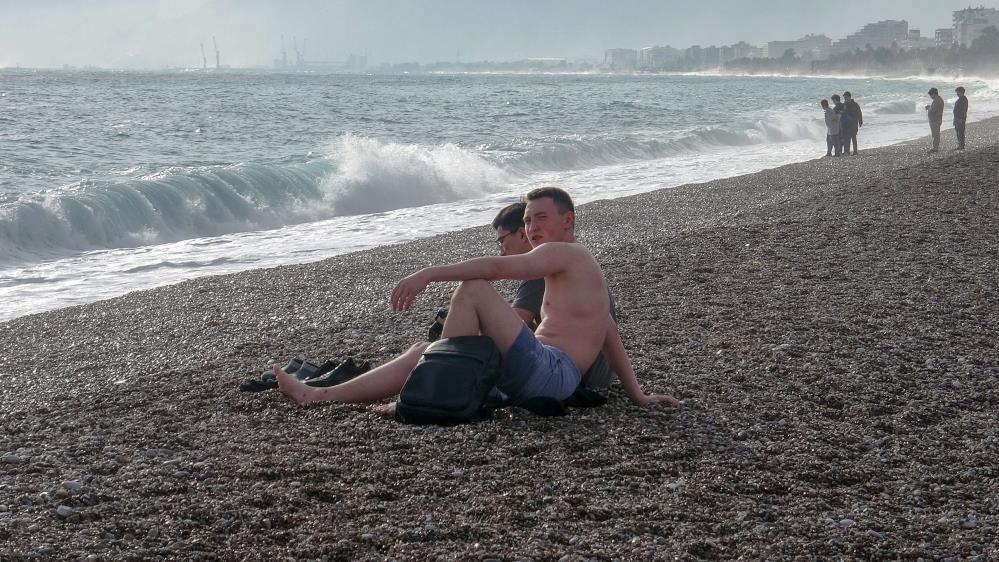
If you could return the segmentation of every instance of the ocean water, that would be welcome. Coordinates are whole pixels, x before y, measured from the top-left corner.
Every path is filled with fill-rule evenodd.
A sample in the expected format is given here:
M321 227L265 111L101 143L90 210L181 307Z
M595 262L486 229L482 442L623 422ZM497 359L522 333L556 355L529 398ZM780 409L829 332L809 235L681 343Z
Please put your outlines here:
M0 70L0 320L105 298L199 276L302 262L488 223L496 211L534 185L553 184L568 188L578 203L747 173L820 156L825 152L825 132L818 100L835 92L852 91L864 109L861 150L926 135L925 92L931 84L952 91L947 80L685 75L332 75L249 72L103 72L6 70ZM967 79L973 120L999 115L999 83Z

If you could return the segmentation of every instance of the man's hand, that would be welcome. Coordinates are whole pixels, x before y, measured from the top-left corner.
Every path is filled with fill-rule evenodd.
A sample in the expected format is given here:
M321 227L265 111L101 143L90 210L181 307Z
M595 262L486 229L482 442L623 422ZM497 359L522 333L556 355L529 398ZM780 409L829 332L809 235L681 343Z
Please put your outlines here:
M416 297L426 289L429 282L424 276L422 270L409 276L401 280L394 289L390 297L390 304L394 310L399 311L408 310L411 306Z
M637 404L643 406L663 405L664 406L677 406L681 404L681 402L673 397L668 395L650 394L646 394L636 401Z

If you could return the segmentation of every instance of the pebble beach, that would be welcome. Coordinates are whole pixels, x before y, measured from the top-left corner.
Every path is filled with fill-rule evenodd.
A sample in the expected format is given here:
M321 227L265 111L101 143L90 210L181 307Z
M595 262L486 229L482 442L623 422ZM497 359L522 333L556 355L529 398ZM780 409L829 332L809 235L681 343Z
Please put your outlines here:
M577 211L579 239L594 252L616 297L623 340L645 390L672 394L684 402L677 408L639 408L613 386L607 406L544 419L514 407L478 424L449 428L405 426L359 407L328 404L296 407L276 392L241 393L238 384L291 357L387 360L423 338L435 310L447 303L453 284L433 284L408 313L392 313L386 301L395 281L421 267L494 253L494 233L486 226L306 264L199 279L0 323L0 560L243 559L276 560L520 560L811 559L996 560L999 547L999 119L968 124L968 151L927 154L928 138L864 151L858 156L818 159L743 176L582 205ZM942 146L955 146L950 129Z

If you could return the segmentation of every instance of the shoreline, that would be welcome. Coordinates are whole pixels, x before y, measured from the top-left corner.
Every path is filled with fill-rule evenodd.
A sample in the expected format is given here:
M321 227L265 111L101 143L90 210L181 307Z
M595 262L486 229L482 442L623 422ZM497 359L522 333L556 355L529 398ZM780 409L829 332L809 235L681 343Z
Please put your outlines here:
M0 557L176 557L425 559L602 557L611 559L851 557L855 558L990 557L998 556L999 434L995 425L999 280L999 181L999 118L969 124L969 151L928 156L926 138L864 151L857 158L812 160L756 173L581 205L579 236L602 264L621 311L622 337L646 389L674 393L687 403L679 409L637 409L615 388L606 407L574 411L567 418L538 418L514 408L480 424L449 429L407 427L343 405L292 407L276 393L240 394L238 383L293 355L317 358L353 356L381 362L423 337L433 309L447 301L452 284L434 284L407 314L392 313L384 302L395 280L419 267L492 253L488 225L305 264L201 278L84 305L13 319L0 325Z
M42 312L46 312L96 302L96 300L86 300L91 299L107 300L129 293L114 294L114 291L107 291L114 295L101 294L101 291L89 288L83 290L84 297L66 298L59 298L58 295L62 294L74 285L70 281L66 281L60 284L55 284L50 287L47 295L55 295L55 299L51 299L41 294L33 301L29 299L28 302L32 304L31 309L36 310L43 308ZM162 278L152 280L145 278L134 280L129 280L135 283L133 290L149 290L153 288L167 286L204 277L210 277L242 272L249 270L243 269L235 271L222 271L218 272L193 270L188 273L195 275L187 279L178 280L174 277L167 275L165 280ZM13 305L0 316L0 324L12 320L22 317L27 307ZM994 117L987 117L978 121L974 121L968 124L973 130L980 125L990 128L995 121L999 116ZM716 179L709 179L699 182L682 184L674 186L666 186L660 188L662 189L677 189L714 182ZM123 279L114 278L109 285L116 287L123 287L122 291L130 285ZM745 176L749 176L757 172L748 172L717 179L722 180L730 180ZM345 254L335 254L320 258L310 254L306 259L317 261ZM905 144L919 141L919 139L905 139L907 140L891 141L895 144L889 146ZM777 168L784 166L798 164L804 164L817 158L813 157L809 160L797 161L779 165ZM188 243L199 240L197 237L179 241L177 243ZM7 296L15 300L11 302L19 302L15 293ZM400 242L392 242L389 244L402 244L416 240L409 240ZM472 227L461 227L455 232L477 227ZM7 317L6 313L15 314L21 314L22 316L15 316ZM732 170L728 170L722 173L739 173L736 171ZM350 250L347 254L365 250ZM330 219L342 219L345 217L330 217ZM73 256L64 256L65 259L71 259ZM49 306L56 306L59 308L45 308ZM259 261L252 266L260 266ZM768 168L760 171L766 171L775 168ZM31 264L24 264L25 267L31 267ZM763 165L772 165L769 161ZM101 274L101 270L96 270L96 273ZM870 148L866 148L865 152L870 151ZM631 195L624 195L620 197L628 197ZM152 283L164 283L165 281L166 285ZM149 246L148 248L154 248L157 246ZM113 251L113 249L108 248L107 251ZM950 130L944 130L945 134ZM315 251L311 253L323 253ZM885 146L878 146L879 149ZM817 152L821 153L821 148ZM176 258L179 259L188 259L186 258ZM33 291L35 287L31 286ZM67 301L71 303L67 305ZM900 165L896 163L894 165Z

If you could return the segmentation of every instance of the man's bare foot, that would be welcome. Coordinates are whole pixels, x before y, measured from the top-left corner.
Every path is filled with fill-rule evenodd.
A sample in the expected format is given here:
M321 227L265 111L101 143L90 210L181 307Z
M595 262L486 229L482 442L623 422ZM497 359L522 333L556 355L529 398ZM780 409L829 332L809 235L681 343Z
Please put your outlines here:
M387 417L394 417L396 409L396 402L392 402L387 404L380 404L374 405L369 407L369 410L376 414Z
M277 379L280 391L293 402L302 405L316 401L313 396L317 389L310 387L293 375L287 373L277 365L273 365L272 368Z

